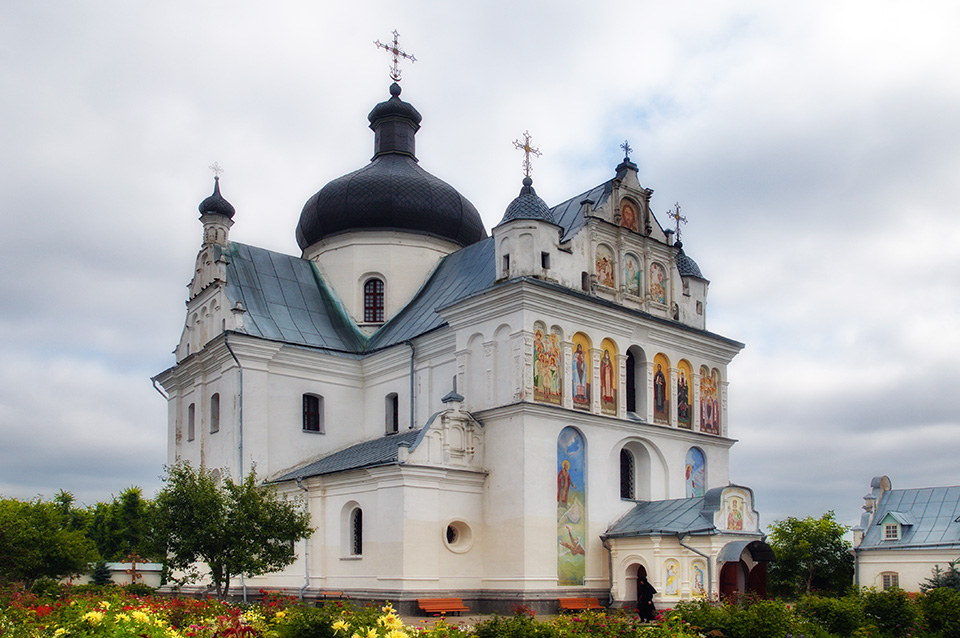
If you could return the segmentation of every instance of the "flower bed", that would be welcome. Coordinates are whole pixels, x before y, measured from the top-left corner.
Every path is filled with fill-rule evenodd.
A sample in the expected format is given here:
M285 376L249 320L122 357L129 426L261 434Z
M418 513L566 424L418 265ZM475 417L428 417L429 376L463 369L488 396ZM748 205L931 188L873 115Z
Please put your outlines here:
M705 601L678 604L678 608L661 613L657 623L645 624L630 612L585 612L539 620L521 607L513 617L489 617L470 627L441 619L428 626L406 626L390 604L361 606L334 601L316 607L283 595L264 593L261 601L244 606L211 599L170 598L153 595L136 595L120 588L62 587L34 594L20 587L0 588L0 637L9 638L354 638L698 638L710 635L728 638L844 638L851 635L863 638L910 637L946 638L960 636L960 592L941 589L913 598L898 591L884 592L864 591L840 598L806 597L793 607L778 600L752 600L736 605Z

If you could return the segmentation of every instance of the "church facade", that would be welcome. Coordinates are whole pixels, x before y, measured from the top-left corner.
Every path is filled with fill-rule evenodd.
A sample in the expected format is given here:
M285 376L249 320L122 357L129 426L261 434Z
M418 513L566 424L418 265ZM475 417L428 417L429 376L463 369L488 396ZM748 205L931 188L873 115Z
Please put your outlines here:
M168 397L168 457L240 477L252 470L290 495L302 495L317 533L300 547L298 561L283 572L245 581L246 587L295 589L308 598L335 591L354 598L390 599L406 609L420 597L458 596L476 611L509 611L516 602L553 610L559 597L595 596L615 606L633 604L639 576L653 583L660 603L765 588L765 564L773 557L763 540L750 488L729 484L728 365L743 345L706 329L708 280L651 208L651 190L643 187L628 155L613 171L611 179L552 207L536 194L529 175L489 237L474 206L453 188L420 167L414 148L421 117L393 83L390 96L368 114L376 151L370 165L331 181L305 203L296 231L301 256L286 255L229 240L235 210L216 188L200 206L203 234L174 365L154 378Z

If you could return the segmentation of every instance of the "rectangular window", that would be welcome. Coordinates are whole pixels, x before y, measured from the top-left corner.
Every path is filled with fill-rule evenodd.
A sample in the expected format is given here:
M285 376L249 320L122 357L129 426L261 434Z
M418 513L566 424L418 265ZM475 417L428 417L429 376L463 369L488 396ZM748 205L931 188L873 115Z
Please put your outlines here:
M324 433L323 397L318 395L303 394L303 431L309 432Z
M210 433L215 433L219 431L220 425L220 398L218 393L216 393L211 396L210 411Z
M882 580L882 589L885 590L893 588L899 588L899 580L898 573L892 572L888 572L881 574Z
M899 524L895 523L889 523L884 525L884 540L899 540L900 536Z
M195 404L191 403L188 407L187 414L187 440L192 442L195 438Z
M548 270L550 267L550 254L547 252L541 252L541 265L544 270Z
M399 430L399 409L398 394L392 393L385 398L385 428L386 434L396 434Z
M509 254L505 254L507 255L503 255L503 276L508 278L510 269L510 258Z

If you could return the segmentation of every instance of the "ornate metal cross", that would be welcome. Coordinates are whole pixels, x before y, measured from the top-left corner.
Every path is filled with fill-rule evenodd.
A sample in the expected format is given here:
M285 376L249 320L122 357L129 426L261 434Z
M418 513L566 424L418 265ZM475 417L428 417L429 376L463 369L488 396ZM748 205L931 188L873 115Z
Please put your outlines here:
M137 571L137 564L139 560L142 564L142 558L136 553L132 553L127 556L127 561L131 561L131 568L126 570L124 573L131 574L132 584L136 584L137 579L142 579L143 575Z
M207 168L213 171L217 179L225 170L217 163L219 162L215 162Z
M628 161L630 152L633 150L626 139L619 147L624 151L624 155L625 155L624 159Z
M531 139L528 131L525 131L524 136L524 140L522 143L518 140L513 142L515 148L524 150L525 157L522 165L523 165L525 177L530 177L532 170L532 166L530 158L531 154L532 154L538 157L542 155L539 149L530 145Z
M407 53L400 49L398 40L399 36L398 32L394 29L393 34L394 38L392 44L385 44L376 39L375 44L378 48L382 48L393 55L393 64L390 70L390 77L396 82L401 81L401 72L398 65L400 58L404 58L410 60L412 64L417 61L414 55Z
M681 208L679 202L676 202L674 209L666 215L675 220L676 231L676 241L679 241L681 236L681 223L686 224L688 221L686 217L680 214Z

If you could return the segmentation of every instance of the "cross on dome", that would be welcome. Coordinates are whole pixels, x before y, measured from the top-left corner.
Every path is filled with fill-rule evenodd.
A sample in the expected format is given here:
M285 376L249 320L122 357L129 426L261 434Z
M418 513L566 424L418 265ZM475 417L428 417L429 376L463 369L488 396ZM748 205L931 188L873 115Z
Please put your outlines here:
M676 202L673 210L666 215L675 220L676 232L676 240L679 241L681 236L681 223L686 224L688 221L686 217L680 214L681 208L679 202Z
M376 46L385 50L392 54L393 60L393 64L390 70L390 77L396 82L401 81L401 71L398 65L400 58L404 58L410 60L412 64L417 61L414 55L405 53L399 46L399 33L394 29L393 34L394 38L392 44L386 44L382 43L378 40L374 41Z
M524 169L525 177L529 178L532 171L532 165L530 159L531 154L532 154L538 157L542 155L539 149L530 145L531 139L528 131L524 131L524 141L521 143L518 139L513 142L515 148L524 150L524 160L522 165Z
M215 174L215 178L219 180L219 177L225 170L220 166L218 162L215 162L208 167Z
M619 147L624 151L624 160L629 162L629 153L633 150L626 139Z

